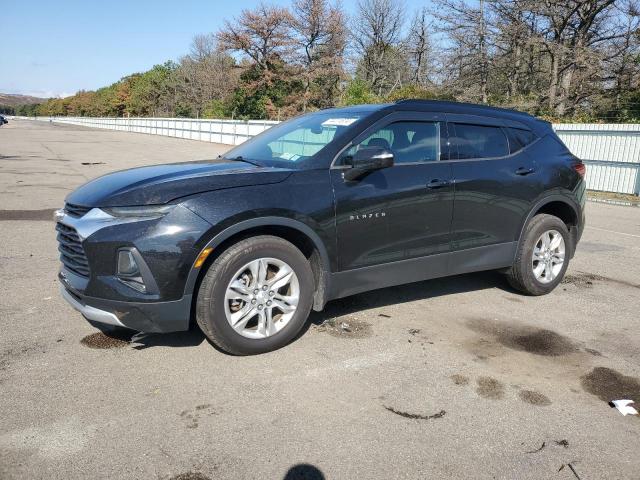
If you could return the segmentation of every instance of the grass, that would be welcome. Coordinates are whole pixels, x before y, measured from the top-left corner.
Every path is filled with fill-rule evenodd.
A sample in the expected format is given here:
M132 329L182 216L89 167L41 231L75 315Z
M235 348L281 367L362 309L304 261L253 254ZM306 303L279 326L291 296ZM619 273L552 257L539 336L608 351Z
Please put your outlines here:
M587 193L587 198L591 200L600 201L610 202L615 203L623 203L632 205L636 206L640 206L640 198L638 195L609 192L602 191L588 190Z

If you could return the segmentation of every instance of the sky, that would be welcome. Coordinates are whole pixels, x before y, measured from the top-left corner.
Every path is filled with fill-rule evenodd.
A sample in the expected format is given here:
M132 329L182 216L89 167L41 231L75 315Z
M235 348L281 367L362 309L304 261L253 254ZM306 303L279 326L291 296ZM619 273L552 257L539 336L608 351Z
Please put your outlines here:
M215 32L224 25L224 20L238 16L242 10L256 5L257 1L241 0L111 0L107 2L88 0L4 0L1 7L0 48L0 93L12 93L46 97L62 97L71 95L82 89L93 90L110 84L129 74L146 70L157 64L176 59L188 52L192 37L197 34ZM405 0L407 14L427 4L428 0ZM355 10L356 0L342 0L342 5L349 14ZM289 0L272 0L265 2L289 6Z

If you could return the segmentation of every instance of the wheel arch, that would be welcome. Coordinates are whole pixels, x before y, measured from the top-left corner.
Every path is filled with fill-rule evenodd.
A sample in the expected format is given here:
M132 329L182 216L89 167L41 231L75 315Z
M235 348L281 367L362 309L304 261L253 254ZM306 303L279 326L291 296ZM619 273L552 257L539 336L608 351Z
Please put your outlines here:
M565 195L559 194L550 195L538 200L530 210L524 222L521 227L518 239L518 244L522 239L526 228L535 215L545 213L558 217L564 222L567 227L572 238L571 253L571 258L573 256L578 238L578 228L580 220L579 208L577 203Z
M197 291L202 278L209 267L229 246L245 238L258 235L272 235L288 241L298 248L307 258L311 265L316 285L314 296L313 309L317 311L322 310L327 300L327 295L329 291L330 265L329 257L326 247L319 236L312 228L301 221L283 217L261 217L241 221L231 226L214 235L201 249L214 248L203 265L199 268L192 267L189 273L185 287L185 294L192 294L194 303L197 298Z

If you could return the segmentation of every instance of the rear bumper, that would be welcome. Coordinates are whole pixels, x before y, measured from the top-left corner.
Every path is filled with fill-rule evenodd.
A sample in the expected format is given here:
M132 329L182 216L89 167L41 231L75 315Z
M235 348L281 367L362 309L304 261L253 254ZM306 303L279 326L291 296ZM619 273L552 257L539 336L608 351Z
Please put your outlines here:
M87 320L101 324L122 327L142 332L157 333L163 333L188 330L190 322L191 295L185 295L181 300L164 302L130 302L107 300L84 296L72 291L63 284L61 288L62 297L75 309L81 313Z

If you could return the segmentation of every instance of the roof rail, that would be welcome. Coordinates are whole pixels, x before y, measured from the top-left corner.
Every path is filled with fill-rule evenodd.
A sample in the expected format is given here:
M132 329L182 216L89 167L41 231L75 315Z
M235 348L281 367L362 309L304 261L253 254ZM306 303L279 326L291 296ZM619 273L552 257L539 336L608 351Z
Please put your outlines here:
M495 110L507 113L516 114L533 118L535 118L534 116L528 113L509 108L499 107L483 104L478 104L466 102L461 102L446 100L413 99L409 98L397 100L395 104L413 103L438 104L443 105L462 106L480 109Z

